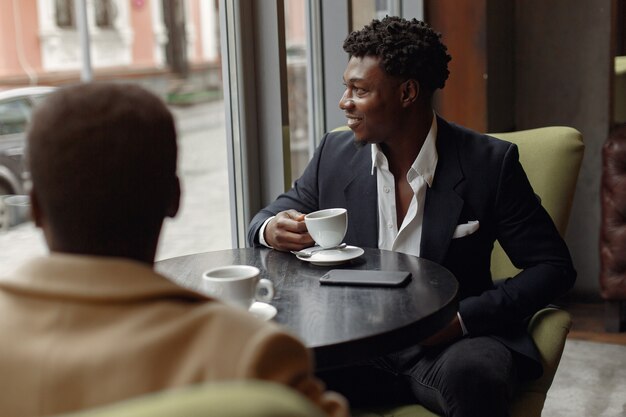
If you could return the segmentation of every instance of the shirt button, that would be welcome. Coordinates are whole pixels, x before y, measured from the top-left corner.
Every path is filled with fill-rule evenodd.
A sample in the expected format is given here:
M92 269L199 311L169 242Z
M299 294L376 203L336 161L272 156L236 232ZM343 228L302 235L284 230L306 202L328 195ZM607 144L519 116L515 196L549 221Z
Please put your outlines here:
M390 229L394 228L393 227L393 224L392 223L388 223L387 227Z
M390 188L388 186L384 186L383 189L383 190L385 193L389 193L390 192Z

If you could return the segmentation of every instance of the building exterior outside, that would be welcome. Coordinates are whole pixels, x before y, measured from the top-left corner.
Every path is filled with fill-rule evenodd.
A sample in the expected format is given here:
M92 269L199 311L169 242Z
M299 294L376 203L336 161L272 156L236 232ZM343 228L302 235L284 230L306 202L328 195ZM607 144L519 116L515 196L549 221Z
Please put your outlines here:
M85 0L90 38L91 62L96 78L122 78L170 72L177 53L182 56L192 72L209 68L219 72L219 35L217 1L213 0ZM31 84L60 84L77 80L83 62L73 0L2 0L0 4L0 86L7 86Z

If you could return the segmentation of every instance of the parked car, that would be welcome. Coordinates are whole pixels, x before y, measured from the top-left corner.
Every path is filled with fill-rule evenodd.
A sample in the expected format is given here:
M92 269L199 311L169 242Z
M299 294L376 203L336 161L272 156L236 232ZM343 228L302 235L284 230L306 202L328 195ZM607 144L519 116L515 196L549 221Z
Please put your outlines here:
M45 96L55 90L55 87L41 86L31 86L0 91L0 195L15 194L24 194L28 191L29 175L24 163L25 131L30 120L34 107L43 100Z

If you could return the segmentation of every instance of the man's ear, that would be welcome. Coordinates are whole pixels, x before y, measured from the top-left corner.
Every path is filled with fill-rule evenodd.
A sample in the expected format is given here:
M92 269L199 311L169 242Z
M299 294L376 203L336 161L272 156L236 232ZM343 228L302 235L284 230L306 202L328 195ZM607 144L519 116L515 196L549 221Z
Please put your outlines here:
M169 204L167 208L166 215L168 217L175 217L180 207L181 190L180 183L178 176L176 176Z
M30 211L32 219L37 227L42 228L44 223L43 216L34 185L29 192L30 206Z
M41 207L37 194L35 187L33 186L29 192L30 204L31 217L36 226L42 230L44 238L48 247L52 250L56 247L50 226L47 221L46 216Z
M406 107L413 104L417 99L419 97L420 89L419 83L413 79L409 79L402 83L401 87L402 97L402 103L404 107Z

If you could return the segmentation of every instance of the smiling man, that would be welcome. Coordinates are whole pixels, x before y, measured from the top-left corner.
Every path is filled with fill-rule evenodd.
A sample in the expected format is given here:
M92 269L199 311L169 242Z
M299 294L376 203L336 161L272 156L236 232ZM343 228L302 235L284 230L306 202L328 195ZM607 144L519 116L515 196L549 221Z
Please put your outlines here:
M386 17L348 35L343 48L351 56L343 76L345 89L338 106L344 111L350 131L326 134L305 171L290 190L253 217L249 231L249 243L284 250L300 249L312 245L302 214L330 207L347 207L350 220L344 242L352 245L398 251L432 260L452 271L459 282L459 313L446 327L417 346L352 367L323 374L330 386L344 393L358 406L377 400L384 402L419 402L435 412L449 416L508 416L511 397L519 381L538 377L542 372L538 351L526 331L525 320L572 287L576 276L567 247L536 197L521 166L516 146L447 122L432 110L432 94L445 85L450 57L438 34L422 21ZM496 239L522 273L495 285L490 275L490 256Z

